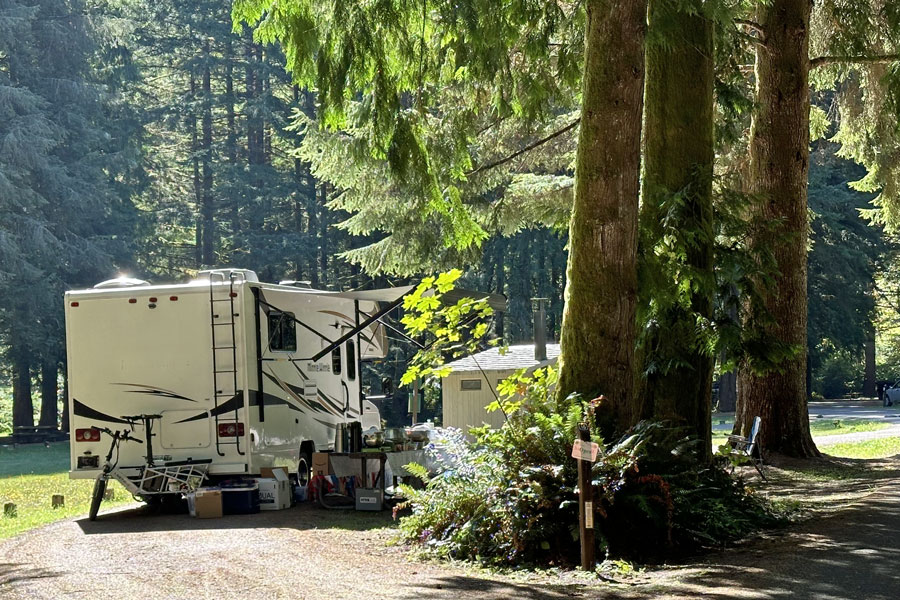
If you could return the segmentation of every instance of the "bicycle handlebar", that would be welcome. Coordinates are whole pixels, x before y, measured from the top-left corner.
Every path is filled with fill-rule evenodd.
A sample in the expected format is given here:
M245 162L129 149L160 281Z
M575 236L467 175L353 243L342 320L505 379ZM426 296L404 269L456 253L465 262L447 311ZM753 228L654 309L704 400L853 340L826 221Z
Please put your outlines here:
M113 431L108 428L93 427L91 428L107 434L117 440L124 441L134 441L140 443L144 441L135 437L131 436L128 430L121 431Z

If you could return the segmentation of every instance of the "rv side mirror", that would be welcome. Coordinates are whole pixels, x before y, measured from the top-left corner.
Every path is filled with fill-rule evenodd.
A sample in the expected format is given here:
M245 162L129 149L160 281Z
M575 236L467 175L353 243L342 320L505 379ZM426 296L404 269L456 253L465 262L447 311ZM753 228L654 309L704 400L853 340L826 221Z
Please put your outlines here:
M393 394L394 390L393 383L391 378L383 378L382 381L382 395L389 396Z

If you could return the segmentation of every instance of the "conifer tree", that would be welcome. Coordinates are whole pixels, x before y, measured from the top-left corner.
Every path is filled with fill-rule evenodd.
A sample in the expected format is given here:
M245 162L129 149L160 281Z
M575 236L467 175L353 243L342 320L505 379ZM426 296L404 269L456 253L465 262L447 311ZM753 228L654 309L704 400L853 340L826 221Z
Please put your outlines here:
M646 3L641 0L594 1L565 7L553 2L527 3L499 11L490 3L429 3L423 9L404 3L359 4L337 15L333 6L311 2L273 3L268 0L241 0L235 3L234 19L256 24L258 40L281 42L297 83L318 88L321 123L344 134L339 142L354 160L341 164L356 180L350 191L387 181L408 208L408 222L425 225L403 240L423 249L443 248L442 260L456 261L487 235L465 206L463 190L468 181L513 158L476 165L467 140L511 117L526 122L548 122L548 108L568 106L574 90L582 89L575 203L570 229L566 308L562 330L563 354L559 393L607 394L607 421L617 428L628 426L638 417L632 383L636 276L637 210ZM390 260L387 271L402 262L387 237L369 249ZM432 108L442 106L441 136L427 136ZM571 120L534 143L553 141L575 129ZM370 225L351 218L344 226L356 233L368 232ZM455 108L439 99L456 98ZM435 167L443 157L446 170ZM368 169L352 168L368 162Z
M710 406L713 363L711 337L715 280L713 261L714 241L713 189L714 135L714 20L704 12L704 2L675 2L671 0L650 0L644 132L644 159L641 210L644 270L661 270L656 276L644 276L651 289L641 290L649 324L644 342L646 366L643 399L644 416L683 423L699 442L700 454L710 460L711 439Z

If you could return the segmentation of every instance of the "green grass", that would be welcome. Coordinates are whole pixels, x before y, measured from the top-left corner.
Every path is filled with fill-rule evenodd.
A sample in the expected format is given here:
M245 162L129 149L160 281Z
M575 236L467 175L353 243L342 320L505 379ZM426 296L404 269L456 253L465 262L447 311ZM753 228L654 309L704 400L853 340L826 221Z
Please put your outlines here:
M900 454L900 437L887 437L860 442L850 443L840 443L823 447L823 452L830 455L838 457L861 459L871 459L884 458Z
M881 421L851 418L849 419L820 419L812 421L810 427L813 436L820 437L853 433L875 431L890 427L891 423Z
M17 505L17 516L13 518L0 515L0 539L13 536L32 528L61 519L84 515L88 512L93 486L93 480L70 480L68 476L69 458L69 442L60 442L46 447L42 444L0 448L0 505L11 501ZM110 489L114 490L114 500L103 501L103 509L132 502L130 495L116 482L111 482ZM54 510L51 506L52 494L62 494L65 498L65 506Z

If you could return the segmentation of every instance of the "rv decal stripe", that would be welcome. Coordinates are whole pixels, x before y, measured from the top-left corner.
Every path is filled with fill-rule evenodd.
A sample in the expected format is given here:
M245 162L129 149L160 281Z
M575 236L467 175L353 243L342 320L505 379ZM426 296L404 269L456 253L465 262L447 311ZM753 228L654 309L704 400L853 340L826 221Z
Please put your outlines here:
M334 409L329 412L335 412L335 410L339 417L343 411L343 407L335 400L317 388L317 397L322 400L326 408ZM292 364L300 376L305 381L309 381L310 379L294 361ZM304 394L301 390L289 384L286 384L290 387L298 394Z
M301 408L294 405L283 398L271 394L265 393L263 395L263 403L267 406L285 405L292 410L305 414ZM255 390L251 390L251 406L258 406L259 402L259 392Z
M338 404L336 400L325 394L321 390L317 390L317 396L333 408L339 413L343 413L343 408Z
M280 387L289 395L299 402L318 412L323 412L327 413L332 412L318 402L307 399L300 388L291 385L284 382L275 376L269 373L265 373L266 376Z
M73 411L76 416L115 423L128 423L124 419L113 417L96 410L73 398Z
M195 421L207 418L221 415L227 412L235 411L243 407L243 393L240 392L222 404L210 411L201 413L197 415L175 422L178 424Z
M124 383L114 383L111 385L127 386L144 389L127 390L128 393L136 393L160 396L177 399L193 402L197 401L174 392L173 391L142 384Z
M344 409L338 404L336 400L328 396L323 392L317 388L317 397L324 402L325 407L333 409L329 412L336 412L340 416ZM310 379L294 361L292 364L300 376L305 381L309 381ZM303 395L303 392L298 388L290 384L286 384L298 394Z
M334 423L330 423L317 418L314 418L315 421L332 429L337 429L337 424Z

